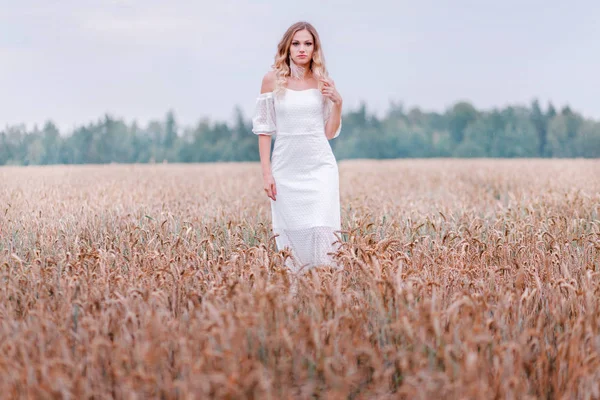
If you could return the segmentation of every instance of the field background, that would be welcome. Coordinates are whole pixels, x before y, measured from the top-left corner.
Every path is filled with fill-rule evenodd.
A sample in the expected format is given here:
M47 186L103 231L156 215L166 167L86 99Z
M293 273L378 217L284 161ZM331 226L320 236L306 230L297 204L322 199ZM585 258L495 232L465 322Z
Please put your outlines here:
M600 398L600 162L596 160L418 160L340 162L343 249L336 255L343 271L320 269L294 280L282 268L285 252L276 253L270 233L270 211L258 163L13 167L0 167L0 393L7 397L120 398L440 398Z

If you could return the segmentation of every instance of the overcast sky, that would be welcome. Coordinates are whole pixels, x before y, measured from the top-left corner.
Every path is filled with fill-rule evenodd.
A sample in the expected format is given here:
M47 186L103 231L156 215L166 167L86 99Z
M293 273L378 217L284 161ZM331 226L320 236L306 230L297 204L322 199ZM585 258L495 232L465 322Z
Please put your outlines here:
M313 23L321 35L328 69L344 99L345 110L356 108L363 99L368 109L381 115L393 101L440 112L459 100L467 100L483 110L513 104L528 105L535 96L545 105L551 100L557 108L567 104L586 116L600 119L600 0L509 0L332 1L320 0L291 1L175 0L0 0L0 130L8 124L25 123L30 127L52 118L64 132L96 120L106 113L145 125L149 119L163 118L168 109L173 109L180 125L193 125L202 117L229 122L238 104L250 118L263 76L272 63L277 44L287 27L300 19Z

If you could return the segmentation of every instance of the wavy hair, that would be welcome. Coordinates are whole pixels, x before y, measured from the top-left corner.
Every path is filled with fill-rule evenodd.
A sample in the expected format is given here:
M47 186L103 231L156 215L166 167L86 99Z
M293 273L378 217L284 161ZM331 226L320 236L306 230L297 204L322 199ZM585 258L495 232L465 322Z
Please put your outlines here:
M288 79L291 75L289 50L294 36L298 31L306 30L312 35L314 42L314 47L311 61L310 62L310 69L312 73L318 80L318 88L321 89L323 85L319 79L329 77L326 67L320 39L318 34L314 26L307 22L302 21L294 24L289 27L283 36L278 45L274 63L271 67L275 72L276 78L275 87L273 91L276 94L281 94Z

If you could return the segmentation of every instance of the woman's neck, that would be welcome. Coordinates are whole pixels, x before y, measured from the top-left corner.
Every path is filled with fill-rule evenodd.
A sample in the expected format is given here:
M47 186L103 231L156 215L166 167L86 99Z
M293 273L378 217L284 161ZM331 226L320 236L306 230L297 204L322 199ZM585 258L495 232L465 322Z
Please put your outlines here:
M309 79L312 75L312 71L308 68L301 66L297 65L290 57L290 74L292 78L299 80L305 80Z

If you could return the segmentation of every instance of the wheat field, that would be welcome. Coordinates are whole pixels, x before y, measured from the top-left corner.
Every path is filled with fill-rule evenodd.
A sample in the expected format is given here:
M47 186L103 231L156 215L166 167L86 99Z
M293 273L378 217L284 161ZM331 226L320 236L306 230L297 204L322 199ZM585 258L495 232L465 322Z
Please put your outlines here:
M342 216L341 249L335 256L343 270L320 268L295 278L282 268L287 252L277 252L270 231L270 210L258 163L187 165L127 165L0 168L0 391L2 398L129 399L222 399L371 399L376 398L447 399L600 399L600 160L356 160L339 162Z

